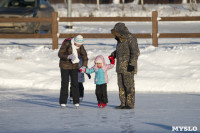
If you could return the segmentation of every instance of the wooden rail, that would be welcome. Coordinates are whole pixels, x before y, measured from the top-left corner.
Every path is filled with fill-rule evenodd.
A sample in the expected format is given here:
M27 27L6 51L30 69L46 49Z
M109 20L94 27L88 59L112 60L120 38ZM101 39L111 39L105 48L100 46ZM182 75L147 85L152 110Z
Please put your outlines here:
M162 18L158 21L200 21L200 16L195 16L197 17L160 17Z
M58 15L57 11L52 13L52 18L0 18L0 23L3 22L51 22L52 24L52 34L0 34L0 38L52 38L52 49L58 49L58 38L66 38L73 37L79 34L83 35L84 38L114 38L113 34L107 33L62 33L58 34L58 26L59 22L141 22L139 21L146 22L152 22L152 33L143 33L133 34L138 38L152 38L152 45L156 47L158 46L158 38L200 38L200 33L158 33L158 27L159 29L158 21L200 21L200 16L190 17L158 17L158 13L157 11L153 11L152 13L152 17L69 17L71 18L63 17L59 17L58 19Z
M130 22L137 21L147 21L145 22L149 21L149 22L151 21L151 17L67 17L69 18L65 17L60 17L59 20L59 22L102 22L113 21L117 22L115 21L125 21L129 22L132 21Z
M61 34L60 33L59 38L67 38L74 37L80 34L85 38L114 38L114 36L110 33L94 33L96 34L92 33L72 33L68 34ZM151 38L151 34L149 33L145 33L141 34L133 34L138 38Z

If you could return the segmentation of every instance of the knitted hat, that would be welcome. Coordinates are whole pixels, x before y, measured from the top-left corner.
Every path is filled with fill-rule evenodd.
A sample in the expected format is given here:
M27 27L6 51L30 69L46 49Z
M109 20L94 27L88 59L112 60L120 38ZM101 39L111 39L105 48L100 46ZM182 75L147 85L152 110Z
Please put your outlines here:
M103 61L101 60L96 60L95 63L102 63L103 65Z
M77 35L74 39L74 43L79 44L77 45L82 45L84 41L83 38L83 36L81 35Z

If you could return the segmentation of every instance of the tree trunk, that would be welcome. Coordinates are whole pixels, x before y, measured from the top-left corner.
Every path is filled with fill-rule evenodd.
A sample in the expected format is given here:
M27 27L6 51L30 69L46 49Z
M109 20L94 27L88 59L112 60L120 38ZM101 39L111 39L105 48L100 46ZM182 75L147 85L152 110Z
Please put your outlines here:
M147 10L146 9L144 6L144 0L141 0L141 5L143 10Z
M113 0L113 4L120 4L120 0Z
M99 1L100 0L97 0L97 10L100 10Z
M125 0L122 0L122 5L123 3L122 10L124 10L125 6Z
M186 4L187 2L187 0L182 0L182 4Z

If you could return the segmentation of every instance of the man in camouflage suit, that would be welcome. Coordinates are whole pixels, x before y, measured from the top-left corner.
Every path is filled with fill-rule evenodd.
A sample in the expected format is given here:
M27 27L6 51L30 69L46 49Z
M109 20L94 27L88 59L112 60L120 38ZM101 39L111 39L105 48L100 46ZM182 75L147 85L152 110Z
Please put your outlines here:
M119 109L132 109L134 108L135 100L135 93L134 76L137 72L137 63L138 57L140 53L138 46L136 37L131 33L128 30L124 23L117 23L111 31L117 41L117 45L116 50L112 53L110 54L115 58L117 59L116 68L117 76L118 76L119 96L121 103L121 105L114 108Z

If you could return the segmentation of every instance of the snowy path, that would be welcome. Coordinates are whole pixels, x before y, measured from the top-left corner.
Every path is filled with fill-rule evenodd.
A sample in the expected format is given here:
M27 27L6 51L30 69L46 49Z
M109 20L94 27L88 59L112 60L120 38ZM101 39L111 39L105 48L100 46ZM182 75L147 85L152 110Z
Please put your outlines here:
M75 109L73 105L69 103L66 109L60 109L58 103L59 91L41 90L43 91L35 90L30 90L20 89L16 90L2 89L1 87L0 92L0 133L34 133L38 132L43 133L62 133L71 132L78 133L76 132L84 133L89 132L93 133L102 132L125 133L123 132L140 133L167 133L171 132L173 126L196 126L200 132L200 115L199 117L200 109L200 94L169 94L163 93L159 94L153 93L148 94L144 93L136 93L136 106L134 110L117 110L113 108L119 104L118 93L116 92L108 92L109 102L107 108L103 109L97 108L96 98L93 91L88 91L85 93L85 97L79 109Z

